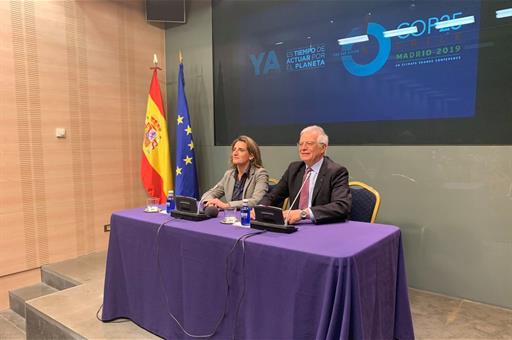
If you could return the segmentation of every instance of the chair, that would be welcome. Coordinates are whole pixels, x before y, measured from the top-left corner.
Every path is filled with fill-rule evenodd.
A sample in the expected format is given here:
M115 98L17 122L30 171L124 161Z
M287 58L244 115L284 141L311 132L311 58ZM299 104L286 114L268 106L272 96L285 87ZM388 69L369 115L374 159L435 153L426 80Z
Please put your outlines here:
M275 178L269 178L268 188L268 192L271 192L276 185L278 184L279 180ZM284 210L287 210L288 208L289 199L287 198L286 198L283 203L282 207L280 207Z
M374 223L376 219L380 206L381 201L379 192L365 183L356 181L351 181L349 184L352 195L352 207L350 216L350 220L355 221Z
M269 178L268 183L268 192L271 192L273 188L277 185L278 181L276 178Z

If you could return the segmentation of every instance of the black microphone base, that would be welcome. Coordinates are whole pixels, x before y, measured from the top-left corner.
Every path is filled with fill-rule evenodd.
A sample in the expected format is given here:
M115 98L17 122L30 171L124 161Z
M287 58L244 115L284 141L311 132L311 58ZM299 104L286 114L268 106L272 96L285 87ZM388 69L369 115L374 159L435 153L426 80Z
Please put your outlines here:
M286 233L288 234L296 232L298 229L294 226L292 225L288 225L276 224L251 220L250 227L254 229L270 231L273 232Z
M171 212L171 216L180 219L182 219L194 221L202 221L207 219L210 218L203 213L193 213L174 210L172 211Z

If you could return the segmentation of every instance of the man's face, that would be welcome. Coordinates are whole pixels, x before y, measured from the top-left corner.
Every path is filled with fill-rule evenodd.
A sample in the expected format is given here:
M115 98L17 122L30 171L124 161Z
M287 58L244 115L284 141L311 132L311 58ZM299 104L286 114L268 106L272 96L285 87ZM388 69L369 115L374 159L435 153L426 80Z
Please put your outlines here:
M319 133L315 131L310 132L306 132L301 135L298 145L300 159L306 163L306 165L311 166L321 159L324 155L326 150L326 145L317 143Z

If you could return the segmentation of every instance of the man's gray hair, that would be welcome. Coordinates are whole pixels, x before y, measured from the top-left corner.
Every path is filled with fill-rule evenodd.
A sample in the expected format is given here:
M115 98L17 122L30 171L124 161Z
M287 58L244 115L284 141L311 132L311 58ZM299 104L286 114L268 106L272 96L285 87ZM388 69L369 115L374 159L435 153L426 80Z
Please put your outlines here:
M305 128L301 131L300 136L305 133L308 132L318 132L319 135L317 139L317 143L322 144L328 146L328 144L329 138L322 127L316 125L312 125Z

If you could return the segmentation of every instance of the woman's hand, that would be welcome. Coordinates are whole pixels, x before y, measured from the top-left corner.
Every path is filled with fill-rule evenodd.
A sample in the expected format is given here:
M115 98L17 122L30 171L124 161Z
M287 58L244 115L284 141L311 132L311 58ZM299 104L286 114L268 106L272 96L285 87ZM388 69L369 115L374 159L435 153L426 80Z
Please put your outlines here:
M230 207L231 206L227 203L225 203L220 200L216 198L206 201L205 206L206 207L210 206L214 206L220 209L225 209Z

